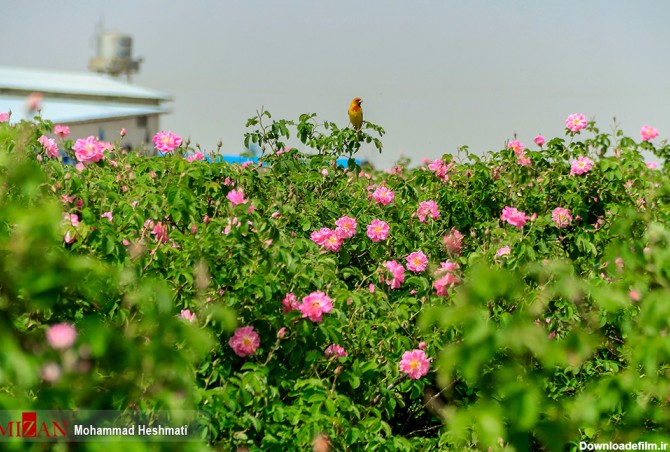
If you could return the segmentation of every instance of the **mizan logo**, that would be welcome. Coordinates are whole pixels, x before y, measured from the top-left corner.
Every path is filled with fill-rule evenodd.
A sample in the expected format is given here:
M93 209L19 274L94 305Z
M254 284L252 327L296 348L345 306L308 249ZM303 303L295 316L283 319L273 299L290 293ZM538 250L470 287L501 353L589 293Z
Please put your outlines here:
M0 436L5 437L40 438L58 438L67 436L67 421L62 421L38 422L36 412L23 412L20 421L10 421L6 423L0 423Z

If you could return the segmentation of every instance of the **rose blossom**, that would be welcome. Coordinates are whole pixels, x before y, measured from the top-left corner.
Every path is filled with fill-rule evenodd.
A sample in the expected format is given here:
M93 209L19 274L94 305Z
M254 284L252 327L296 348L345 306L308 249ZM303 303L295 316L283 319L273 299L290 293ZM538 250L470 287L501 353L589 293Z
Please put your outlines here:
M496 255L498 257L506 257L510 255L511 251L511 250L509 246L504 246L497 250Z
M297 297L292 293L287 293L285 297L282 301L284 308L283 312L286 314L293 310L299 310L300 303L297 301Z
M570 175L581 175L591 170L593 163L588 157L582 156L571 162L571 168Z
M640 132L643 141L648 141L657 137L658 137L659 134L657 129L652 127L648 125L643 125Z
M537 135L534 139L534 141L538 146L542 147L545 142L545 138L541 135Z
M182 144L182 139L177 135L170 132L164 131L160 131L153 137L153 141L155 145L155 149L162 152L171 152Z
M396 261L387 261L384 265L389 272L391 277L386 277L385 281L390 287L391 289L395 289L399 288L404 281L405 277L404 272L404 267Z
M406 259L407 263L407 269L411 271L416 273L421 272L425 269L428 263L428 259L424 253L420 250L408 255Z
M59 150L55 140L48 138L43 134L38 140L44 149L47 155L52 158L57 158L59 154Z
M328 250L333 252L337 252L340 250L343 243L343 239L334 231L330 231L330 232L323 242L323 246Z
M347 353L344 348L337 344L332 344L325 349L324 354L327 358L334 357L338 357L338 358L347 356Z
M65 139L70 134L70 130L68 126L66 125L60 125L60 124L54 126L54 133L59 137Z
M435 273L436 281L434 281L433 286L436 290L436 294L439 296L444 296L448 295L448 288L452 287L461 281L452 273L457 270L458 264L448 260L440 263L440 268Z
M389 227L387 223L383 221L378 219L374 219L367 227L367 236L374 242L378 242L384 240L388 237L389 231Z
M244 194L242 190L237 191L237 190L232 189L226 196L226 198L230 201L233 206L240 204L244 204L248 201L244 198Z
M452 227L450 234L443 236L443 243L445 247L450 253L454 255L459 256L461 251L463 235L459 231Z
M90 136L85 139L77 139L75 144L72 149L75 151L75 155L78 161L87 164L97 162L103 158L103 153L106 147L106 146L93 136Z
M46 338L50 346L56 349L66 349L72 346L76 340L77 336L77 333L73 325L66 323L59 323L61 324L56 324L49 327L46 332Z
M436 201L430 200L430 201L420 202L419 206L416 213L421 223L427 223L427 217L431 217L435 221L440 215Z
M335 222L336 228L335 232L340 238L345 239L353 237L356 233L357 223L355 219L347 216L343 216Z
M556 226L560 228L564 228L568 226L572 220L571 211L568 209L557 207L552 212L552 220L556 225Z
M587 126L587 120L584 115L579 113L575 113L568 116L566 120L566 126L572 133L577 133L583 129Z
M200 152L198 151L193 154L188 155L186 159L189 162L191 162L199 160L205 160L205 158L203 154Z
M525 147L520 141L516 140L511 140L513 141L509 141L507 146L508 148L513 150L515 155L518 155L522 153L525 148Z
M254 330L253 326L244 326L236 329L233 336L229 339L229 345L239 357L245 357L254 354L260 345L260 339L258 334Z
M313 321L318 323L322 321L322 317L323 313L328 313L332 311L332 304L331 300L324 292L316 291L305 297L303 297L302 303L297 307L302 313L302 318L308 318Z
M501 216L502 220L503 220L516 227L520 229L525 225L528 219L527 215L523 212L519 211L515 208L514 208L508 206L503 209Z
M449 174L452 168L456 165L452 162L448 164L442 159L437 159L428 165L428 168L433 171L434 171L435 175L445 183L449 181Z
M183 311L182 309L179 315L180 318L188 320L190 322L194 322L196 319L196 315L193 313L188 309L184 309Z
M407 374L410 379L418 379L427 374L430 367L430 362L423 350L419 349L417 349L410 351L405 351L399 365L400 371Z
M10 112L3 112L1 113L0 114L0 123L4 122L8 122L11 114Z
M321 228L317 231L313 231L310 238L313 242L320 246L324 246L326 241L334 232L329 228Z
M394 198L394 192L390 190L386 187L382 186L377 188L373 194L375 201L384 205L388 205L389 203L393 202Z

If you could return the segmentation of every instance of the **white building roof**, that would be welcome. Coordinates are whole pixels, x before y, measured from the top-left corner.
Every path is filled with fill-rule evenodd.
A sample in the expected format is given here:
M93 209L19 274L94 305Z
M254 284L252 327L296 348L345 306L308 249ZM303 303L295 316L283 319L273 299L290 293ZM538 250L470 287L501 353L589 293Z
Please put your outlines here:
M125 104L114 102L88 101L84 100L68 100L45 97L41 103L41 115L44 119L51 120L55 123L75 123L96 120L139 116L165 113L169 110L158 106L133 104ZM19 122L23 119L33 119L27 117L26 106L26 97L16 96L0 95L0 112L12 111L10 122L14 123Z
M144 88L119 80L107 75L89 72L74 72L28 68L0 67L0 92L19 91L41 92L45 94L104 97L146 100L154 102L172 100L171 96L165 93Z

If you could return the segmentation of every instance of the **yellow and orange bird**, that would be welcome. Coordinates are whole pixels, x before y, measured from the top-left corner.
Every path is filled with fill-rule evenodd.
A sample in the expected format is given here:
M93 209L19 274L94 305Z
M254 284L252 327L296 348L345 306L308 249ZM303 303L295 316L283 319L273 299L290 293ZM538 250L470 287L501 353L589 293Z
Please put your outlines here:
M363 119L363 112L361 106L362 100L358 96L352 100L348 112L350 121L352 125L355 130L360 130L362 125Z

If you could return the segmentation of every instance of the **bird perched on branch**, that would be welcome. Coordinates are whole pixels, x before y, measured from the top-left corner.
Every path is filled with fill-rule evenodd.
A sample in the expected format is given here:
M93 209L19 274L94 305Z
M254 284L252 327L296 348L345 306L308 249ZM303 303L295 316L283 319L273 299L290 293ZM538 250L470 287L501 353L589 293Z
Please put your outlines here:
M361 106L362 100L358 96L352 100L348 112L350 121L352 125L355 130L360 130L362 125L363 119L363 112Z

